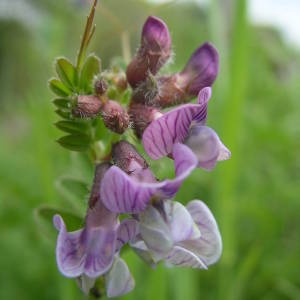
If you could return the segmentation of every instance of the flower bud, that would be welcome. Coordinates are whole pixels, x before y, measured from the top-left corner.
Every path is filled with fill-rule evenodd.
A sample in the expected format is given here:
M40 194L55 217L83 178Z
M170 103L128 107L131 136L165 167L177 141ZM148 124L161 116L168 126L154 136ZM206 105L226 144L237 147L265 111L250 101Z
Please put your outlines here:
M133 128L137 137L141 138L144 131L149 124L155 119L156 119L162 115L156 108L150 106L146 106L142 104L134 103L132 103L129 110L130 119L133 123Z
M72 114L77 117L85 118L90 117L94 117L98 115L101 109L102 105L102 103L98 97L91 95L82 95L77 97L77 104L75 108L72 110Z
M102 79L98 79L100 80L96 80L94 85L95 93L100 96L105 94L107 90L108 87L106 81Z
M167 61L171 55L171 38L167 26L163 21L156 17L150 16L146 21L143 27L141 39L141 44L138 50L136 55L132 61L128 66L126 74L129 84L134 88L141 82L146 79L149 73L155 75L159 70Z
M182 72L179 73L177 80L177 84L190 96L197 96L200 90L205 87L212 85L216 78L218 73L219 67L219 59L218 52L212 44L208 43L205 43L197 49L192 55Z
M112 100L108 100L103 106L102 111L102 116L105 126L114 132L121 134L128 128L129 124L129 116L123 107L117 102Z

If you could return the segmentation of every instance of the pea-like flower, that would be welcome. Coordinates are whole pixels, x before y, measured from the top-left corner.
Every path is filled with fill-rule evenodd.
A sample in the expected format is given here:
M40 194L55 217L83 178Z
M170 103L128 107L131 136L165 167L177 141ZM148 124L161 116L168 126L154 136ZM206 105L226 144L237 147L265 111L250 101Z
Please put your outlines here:
M129 224L136 222L133 220L125 220L120 224L118 219L118 215L108 210L103 204L99 197L99 186L104 175L111 165L107 163L101 163L96 169L94 185L92 190L84 228L69 233L61 216L55 215L53 220L55 226L59 232L57 241L56 254L57 262L59 270L64 276L72 278L80 278L82 289L87 293L99 276L105 275L106 281L106 288L108 297L121 295L128 292L134 288L134 281L125 262L119 256L119 252L124 243L128 242L137 233L126 230L133 226Z
M220 257L222 250L222 243L221 238L217 224L211 212L205 204L199 200L194 200L188 203L187 208L178 202L168 200L163 202L157 207L151 205L143 212L139 214L139 233L134 241L130 244L142 258L153 265L162 260L169 264L177 266L207 269L208 265L215 263Z
M172 75L159 77L157 80L157 94L148 104L162 108L180 104L189 101L194 97L198 95L199 91L205 87L210 87L216 79L219 69L219 57L216 48L210 43L206 42L194 51L184 68L181 72Z
M152 159L158 159L164 156L172 154L174 148L177 143L182 143L192 150L190 153L198 159L198 166L210 171L215 166L217 161L229 159L230 155L230 151L223 144L214 130L206 126L207 112L207 108L208 102L211 96L211 87L206 87L199 92L197 104L186 104L178 107L166 113L160 117L152 121L143 134L143 144L146 151Z
M174 145L172 154L174 159L176 178L171 180L157 181L146 162L133 146L127 142L123 141L115 145L113 149L113 159L116 165L111 167L105 174L101 183L100 194L105 206L114 213L130 213L134 218L127 220L127 231L134 234L129 234L127 240L134 249L143 259L151 264L155 264L161 260L174 265L204 268L213 263L219 258L222 250L222 245L218 227L213 216L204 203L198 200L191 201L186 208L181 204L170 200L177 192L182 182L197 165L198 161L190 149L184 145L179 143Z
M159 77L149 76L144 79L134 91L132 97L132 102L137 103L142 103L151 106L163 108L176 105L190 101L194 97L198 95L199 91L205 87L210 87L216 79L219 69L219 57L216 48L210 43L206 42L194 51L187 63L181 72L169 75L157 76Z

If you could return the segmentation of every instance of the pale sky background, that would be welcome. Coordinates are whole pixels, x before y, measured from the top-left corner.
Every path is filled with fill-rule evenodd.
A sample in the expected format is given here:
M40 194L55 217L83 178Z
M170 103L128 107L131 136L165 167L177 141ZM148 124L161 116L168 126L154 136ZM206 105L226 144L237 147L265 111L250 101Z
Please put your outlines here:
M282 33L283 37L289 42L295 45L300 49L300 0L248 0L249 6L249 16L252 21L257 24L266 24L273 25L279 29ZM186 1L193 1L197 2L201 4L209 3L210 0L178 0L183 2ZM170 2L173 0L147 0L150 2L162 3L163 2Z

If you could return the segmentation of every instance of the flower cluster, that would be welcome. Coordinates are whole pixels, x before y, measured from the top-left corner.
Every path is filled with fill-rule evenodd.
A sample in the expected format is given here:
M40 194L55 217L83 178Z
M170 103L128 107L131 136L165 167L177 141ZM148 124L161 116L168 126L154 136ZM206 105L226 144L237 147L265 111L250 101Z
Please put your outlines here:
M222 242L217 224L209 208L201 200L192 200L186 206L173 200L184 180L198 167L211 171L218 161L228 159L231 155L214 130L206 126L208 100L211 98L211 86L217 77L218 69L218 54L214 46L208 43L203 44L193 53L182 71L169 75L162 75L159 71L168 61L172 54L172 46L170 34L165 23L157 17L149 17L143 26L140 46L126 70L126 82L122 76L108 77L106 72L97 75L92 93L77 95L71 110L72 118L91 119L101 118L106 128L122 137L110 147L110 152L96 164L94 178L83 228L69 233L61 215L54 215L54 224L58 231L56 253L58 268L64 276L78 279L81 288L86 294L100 281L105 284L107 297L114 297L122 295L134 289L134 280L125 262L120 256L121 248L127 244L147 263L154 267L159 261L171 265L205 269L219 259L222 249ZM138 151L135 146L126 140L127 136L122 134L130 129L131 124L137 137L141 138L144 149L151 159L156 160L166 156L174 161L175 176L171 179L159 180L152 172L147 161ZM112 84L124 90L130 90L131 96L126 109L118 101L110 100L110 88ZM197 97L197 104L184 104ZM165 113L163 108L179 105Z

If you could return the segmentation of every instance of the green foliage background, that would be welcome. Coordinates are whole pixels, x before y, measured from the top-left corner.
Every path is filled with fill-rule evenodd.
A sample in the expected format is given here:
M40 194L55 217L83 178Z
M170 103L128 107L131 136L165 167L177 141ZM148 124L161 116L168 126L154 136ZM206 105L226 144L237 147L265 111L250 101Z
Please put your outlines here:
M137 46L142 25L149 13L165 19L171 31L176 55L169 70L180 70L196 46L208 40L216 44L221 56L221 71L213 90L213 98L210 103L208 124L218 131L225 144L233 151L231 160L218 165L211 174L199 169L186 181L176 198L184 202L197 198L204 200L215 214L223 237L224 251L220 262L206 271L158 267L152 271L128 250L124 255L136 280L136 289L123 299L192 299L300 299L300 200L299 159L300 135L300 53L286 44L274 28L254 27L247 21L247 0L226 1L212 0L209 5L201 9L194 4L172 1L167 4L156 6L140 1L103 0L97 8L96 17L97 30L90 48L100 56L104 67L109 65L110 58L122 55L122 36L127 31L133 53ZM65 208L84 207L86 198L77 199L56 182L59 177L67 175L90 182L93 172L81 155L67 151L54 142L61 134L52 124L57 120L50 100L54 97L47 88L47 79L53 75L52 60L61 54L74 60L89 7L82 1L60 1L44 0L10 1L6 0L0 15L0 135L1 139L0 154L0 299L50 299L75 300L83 298L74 281L62 277L56 269L55 256L55 230L37 218L33 210L42 203ZM153 163L159 177L170 176L170 164L166 160L165 164Z

